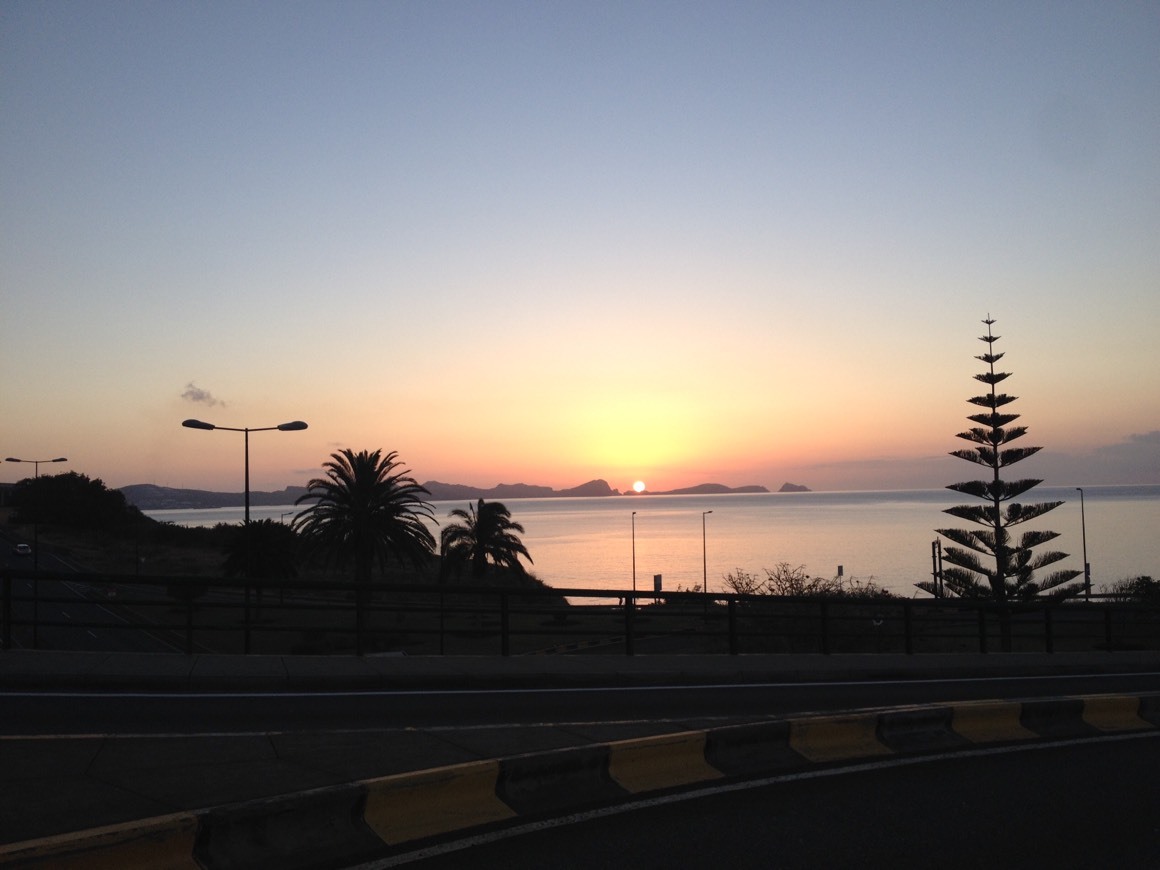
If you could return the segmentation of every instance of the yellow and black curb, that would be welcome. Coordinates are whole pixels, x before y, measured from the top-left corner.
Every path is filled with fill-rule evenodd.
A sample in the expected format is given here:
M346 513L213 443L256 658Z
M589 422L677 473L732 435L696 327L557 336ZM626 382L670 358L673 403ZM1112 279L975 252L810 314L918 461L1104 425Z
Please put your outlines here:
M16 868L203 868L278 868L284 870L353 864L412 848L424 840L460 832L624 801L632 797L716 781L737 781L880 757L952 751L987 745L1079 738L1160 729L1160 694L1083 696L1022 701L980 701L812 716L649 737L445 767L384 777L284 796L182 813L0 847L0 866Z

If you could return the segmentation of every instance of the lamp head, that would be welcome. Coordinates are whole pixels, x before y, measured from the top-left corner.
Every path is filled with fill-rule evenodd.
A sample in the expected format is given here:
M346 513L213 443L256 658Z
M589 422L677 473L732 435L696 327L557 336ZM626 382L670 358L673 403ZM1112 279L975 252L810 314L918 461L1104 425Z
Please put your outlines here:
M276 428L281 431L293 431L304 430L308 428L308 423L299 420L285 423L278 425Z
M195 419L187 419L182 422L182 427L205 430L213 430L217 427L214 424L205 422Z

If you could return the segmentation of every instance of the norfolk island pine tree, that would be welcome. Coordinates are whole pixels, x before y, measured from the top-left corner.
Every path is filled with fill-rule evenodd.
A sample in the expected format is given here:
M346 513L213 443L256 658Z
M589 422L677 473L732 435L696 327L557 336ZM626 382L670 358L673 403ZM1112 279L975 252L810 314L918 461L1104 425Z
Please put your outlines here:
M1082 572L1075 570L1056 570L1037 578L1035 572L1066 559L1068 554L1053 550L1034 553L1034 548L1058 537L1056 532L1044 530L1023 530L1016 541L1011 529L1045 514L1064 503L1060 501L1025 504L1013 501L1043 481L1032 478L1003 481L1003 470L1037 453L1042 447L1006 447L1026 433L1026 426L1009 426L1021 416L1001 410L1018 398L998 391L996 386L1011 376L994 368L1004 355L993 350L999 336L992 335L993 318L986 318L987 334L979 339L987 344L987 352L975 357L987 365L987 371L974 375L975 379L990 387L987 393L967 399L984 411L967 416L976 425L956 436L976 446L954 451L950 454L990 470L989 480L975 480L951 484L947 488L982 500L983 504L958 505L943 512L974 523L981 528L969 529L939 528L937 533L957 545L944 548L943 560L952 566L943 570L941 591L932 580L915 584L929 593L977 599L989 599L1002 606L1000 614L1003 651L1012 649L1010 614L1004 605L1043 596L1062 599L1080 593L1083 584L1070 583Z

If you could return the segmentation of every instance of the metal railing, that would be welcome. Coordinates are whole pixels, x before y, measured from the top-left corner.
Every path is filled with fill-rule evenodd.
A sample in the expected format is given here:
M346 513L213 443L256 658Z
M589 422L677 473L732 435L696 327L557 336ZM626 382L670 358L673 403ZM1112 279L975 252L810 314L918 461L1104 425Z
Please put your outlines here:
M644 593L587 589L532 589L457 585L358 584L351 581L253 581L198 577L157 577L38 572L7 569L0 580L0 638L4 648L133 650L182 653L504 655L576 653L651 654L844 653L1049 652L1160 649L1160 607L1097 596L1093 601L1036 601L1005 605L960 599L812 598L686 592Z

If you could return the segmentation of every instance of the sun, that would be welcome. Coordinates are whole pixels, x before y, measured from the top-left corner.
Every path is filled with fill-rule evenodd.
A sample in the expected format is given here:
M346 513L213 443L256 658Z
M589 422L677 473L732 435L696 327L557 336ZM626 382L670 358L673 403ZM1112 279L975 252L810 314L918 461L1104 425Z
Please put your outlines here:
M641 493L645 491L646 485L644 481L638 480L633 485L633 490L637 493Z

